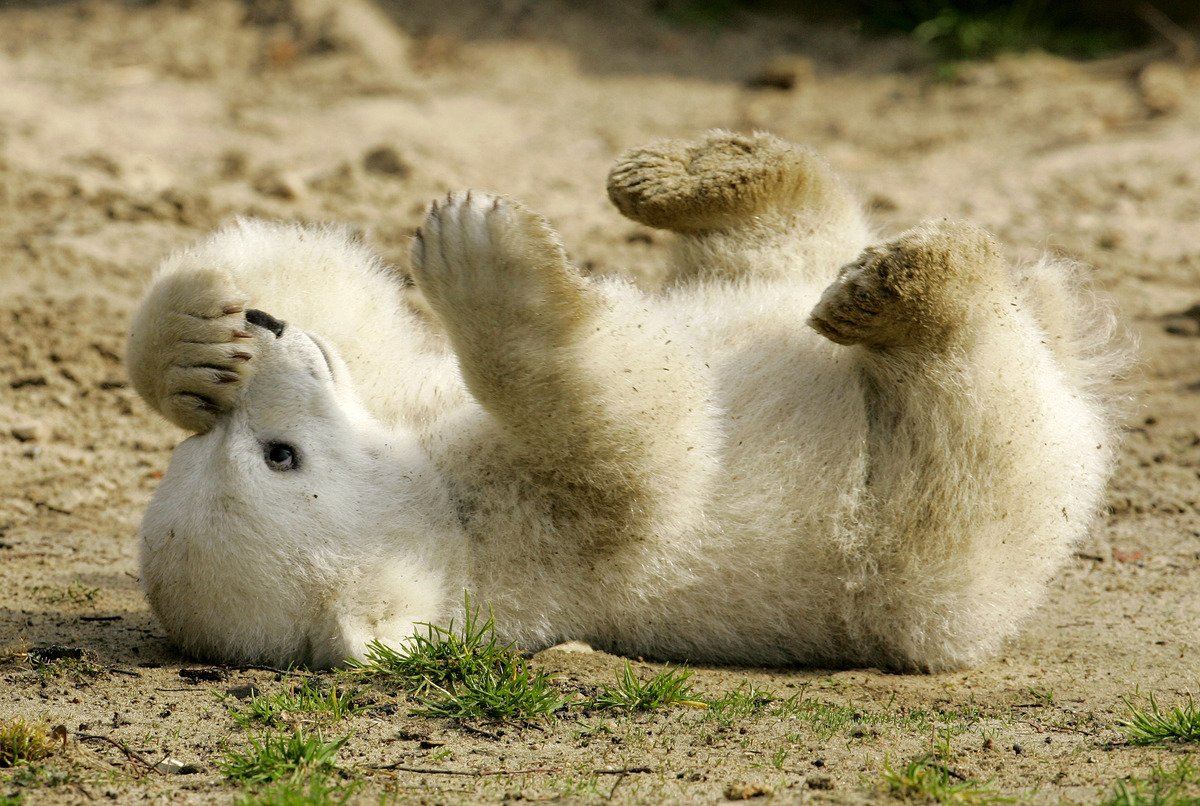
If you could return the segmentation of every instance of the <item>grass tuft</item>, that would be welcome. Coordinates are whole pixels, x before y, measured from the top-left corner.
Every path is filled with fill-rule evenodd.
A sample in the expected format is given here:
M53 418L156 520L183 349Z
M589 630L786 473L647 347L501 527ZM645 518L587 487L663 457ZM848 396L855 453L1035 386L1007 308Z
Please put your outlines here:
M25 655L34 673L42 680L64 679L76 683L82 683L101 675L104 671L96 662L93 654L81 648L57 646L49 646L32 649Z
M685 668L676 669L666 668L647 681L641 681L634 672L630 663L626 661L622 670L618 673L616 686L606 686L596 697L591 706L603 709L620 709L634 711L647 711L674 704L691 705L697 707L708 707L707 703L691 699L692 686L689 681L693 673Z
M723 697L708 702L708 713L705 717L724 723L729 723L736 719L750 718L763 712L780 699L773 692L755 686L750 682L726 693Z
M356 702L356 692L339 688L335 683L326 688L313 678L290 680L286 689L273 694L256 694L249 699L244 706L230 708L230 715L239 726L247 728L257 725L272 727L300 724L307 721L335 722L354 715L363 710L364 706Z
M357 789L357 784L342 786L331 783L326 777L315 777L306 781L296 780L289 780L277 782L254 792L245 794L235 802L236 806L340 806L348 802Z
M484 668L479 675L469 677L451 689L440 689L433 694L422 698L422 706L415 711L421 715L462 719L481 719L496 720L547 717L564 707L565 699L550 683L548 675L542 671L532 671L521 657L513 655L504 662L493 667Z
M991 804L1011 803L1014 799L997 793L988 783L981 783L958 775L928 754L912 760L898 771L885 761L883 776L891 794L902 799L965 806L984 806Z
M227 751L224 759L219 765L221 770L229 779L248 784L263 784L283 780L299 784L306 778L326 775L334 770L337 753L349 737L326 742L319 732L310 733L298 728L290 734L268 734L256 739L251 739L246 749Z
M350 663L350 672L399 688L416 697L420 703L417 713L430 716L500 720L545 717L565 706L565 700L551 684L548 673L532 670L511 644L502 644L496 637L493 616L483 621L468 600L462 630L455 630L452 622L446 629L426 623L424 631L415 632L406 648L397 650L377 642L369 644L366 661Z
M14 767L20 764L38 761L47 757L53 753L54 745L49 733L41 727L30 724L20 718L0 722L0 768Z
M1148 697L1149 709L1138 708L1129 697L1122 698L1130 712L1129 717L1118 724L1119 729L1132 744L1145 745L1173 742L1200 742L1200 712L1190 695L1185 704L1168 709L1161 709L1152 692Z

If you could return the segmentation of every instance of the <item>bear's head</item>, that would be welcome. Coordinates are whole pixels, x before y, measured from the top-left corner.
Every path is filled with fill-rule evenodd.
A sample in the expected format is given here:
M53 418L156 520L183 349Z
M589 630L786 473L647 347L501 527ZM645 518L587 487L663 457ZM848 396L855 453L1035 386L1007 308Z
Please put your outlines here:
M141 581L151 605L173 640L189 653L220 661L328 666L362 655L372 639L397 646L411 635L414 623L440 621L454 596L445 588L459 559L443 491L412 436L383 426L358 402L345 364L330 344L257 310L246 314L257 343L256 365L234 407L220 416L210 431L181 442L145 516L141 531Z

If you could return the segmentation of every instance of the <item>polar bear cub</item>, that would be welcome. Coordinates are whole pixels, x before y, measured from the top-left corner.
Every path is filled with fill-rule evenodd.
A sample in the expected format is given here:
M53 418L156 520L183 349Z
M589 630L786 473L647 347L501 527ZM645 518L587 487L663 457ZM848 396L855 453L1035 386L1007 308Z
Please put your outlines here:
M573 638L619 653L693 662L880 666L902 670L956 669L986 660L1032 610L1099 508L1114 459L1114 426L1103 395L1110 316L1077 296L1071 268L1051 261L1014 271L990 236L970 224L937 220L873 246L860 209L837 176L815 154L765 134L715 132L696 142L667 141L625 154L610 173L609 196L629 218L677 234L666 287L652 294L621 281L590 279L571 266L550 224L514 201L477 192L456 193L432 205L413 243L413 275L426 305L412 305L400 280L343 231L242 221L165 260L134 318L127 356L133 384L150 405L194 435L178 446L141 529L142 581L151 605L173 640L188 652L220 661L327 666L362 656L370 641L402 645L418 623L460 618L464 588L492 609L501 636L529 650Z

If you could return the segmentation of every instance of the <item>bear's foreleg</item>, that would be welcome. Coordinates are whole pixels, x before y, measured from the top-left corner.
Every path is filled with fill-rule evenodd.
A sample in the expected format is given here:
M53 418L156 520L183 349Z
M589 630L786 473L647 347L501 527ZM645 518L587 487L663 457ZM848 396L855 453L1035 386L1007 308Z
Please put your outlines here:
M557 519L602 541L664 527L664 520L701 517L703 495L713 466L715 439L703 361L695 357L672 322L629 285L591 283L569 265L557 235L543 219L510 200L465 192L432 207L414 243L413 266L416 282L445 326L469 390L500 426L499 449L512 465L512 473L549 498Z

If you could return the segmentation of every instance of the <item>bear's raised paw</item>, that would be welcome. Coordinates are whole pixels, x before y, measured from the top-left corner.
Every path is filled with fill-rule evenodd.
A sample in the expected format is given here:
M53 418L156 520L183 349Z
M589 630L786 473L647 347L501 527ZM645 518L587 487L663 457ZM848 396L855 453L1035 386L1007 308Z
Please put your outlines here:
M969 223L944 220L923 224L886 243L866 249L856 261L842 268L838 278L828 287L808 318L809 325L826 338L843 345L863 344L875 348L915 346L936 349L948 345L963 328L981 301L999 301L1010 288L1007 269L995 240L983 230Z
M558 235L545 219L512 200L476 191L449 194L445 201L432 204L413 244L412 263L415 282L451 333L461 339L487 339L522 329L535 330L553 339L568 332L584 315L591 295L582 277L569 265ZM490 333L479 330L487 322Z
M247 301L224 273L214 270L179 273L160 282L140 310L131 330L127 359L130 376L137 391L171 421L188 430L200 433L209 430L219 415L233 407L242 388L253 371L257 348L246 315Z
M626 217L652 227L680 232L694 232L731 229L752 222L757 216L774 212L785 217L802 210L820 211L843 202L845 192L824 161L813 152L764 133L748 135L717 131L698 142L667 140L625 152L610 171L607 188L610 200Z

